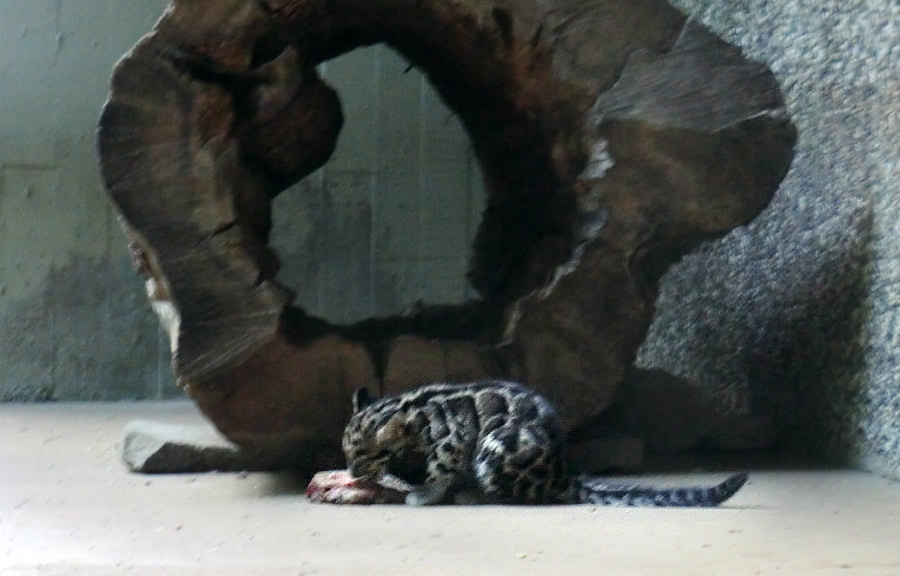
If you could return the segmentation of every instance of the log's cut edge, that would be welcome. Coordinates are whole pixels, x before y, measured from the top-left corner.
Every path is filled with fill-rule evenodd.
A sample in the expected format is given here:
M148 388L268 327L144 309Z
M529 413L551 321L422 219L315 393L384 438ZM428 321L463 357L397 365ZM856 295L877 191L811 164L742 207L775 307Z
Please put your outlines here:
M392 393L437 378L516 377L549 396L570 427L600 412L611 401L648 328L661 274L694 246L752 220L768 203L790 165L796 136L771 73L660 0L531 1L343 0L216 0L203 3L175 0L158 24L115 68L110 98L100 119L99 150L104 180L148 283L148 293L172 340L175 374L212 421L233 441L274 466L327 460L334 455L353 389L365 383ZM362 45L387 42L423 71L466 128L485 177L487 207L476 237L469 278L483 300L339 328L290 306L292 294L277 282L278 258L268 247L272 197L328 160L343 122L337 94L316 74L316 64Z

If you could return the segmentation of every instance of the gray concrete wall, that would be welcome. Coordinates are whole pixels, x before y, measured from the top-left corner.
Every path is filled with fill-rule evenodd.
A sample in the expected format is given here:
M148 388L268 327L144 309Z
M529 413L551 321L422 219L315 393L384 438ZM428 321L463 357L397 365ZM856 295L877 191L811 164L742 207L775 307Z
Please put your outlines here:
M140 282L131 269L122 236L102 192L94 152L94 132L112 64L150 27L165 6L162 0L131 2L118 0L3 0L0 4L0 400L158 398L172 380L163 369L157 325L147 309Z
M147 303L142 280L132 269L124 238L102 191L94 151L94 131L113 65L156 21L167 3L161 0L4 0L0 1L0 400L151 399L179 395L170 372L168 346ZM395 313L417 301L454 302L467 296L464 276L469 244L481 210L480 181L463 131L417 71L405 72L406 64L385 47L357 51L323 66L324 75L341 93L347 121L332 161L322 170L276 200L273 243L284 261L280 279L296 291L298 304L335 322L350 322L370 315Z
M639 357L641 365L662 367L692 379L714 394L722 410L772 414L783 428L786 441L808 444L833 459L900 478L900 265L900 4L894 0L851 2L831 0L675 0L675 4L754 57L769 64L782 83L791 115L800 130L795 164L771 205L755 222L687 258L664 278L656 321Z

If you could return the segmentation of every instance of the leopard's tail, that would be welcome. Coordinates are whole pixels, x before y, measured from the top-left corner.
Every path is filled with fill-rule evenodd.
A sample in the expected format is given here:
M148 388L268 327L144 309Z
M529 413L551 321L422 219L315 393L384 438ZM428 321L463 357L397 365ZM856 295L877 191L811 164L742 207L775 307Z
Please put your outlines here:
M574 479L571 495L574 502L616 506L665 507L710 507L717 506L731 497L747 482L748 475L745 471L733 475L717 485L701 487L667 488L657 488L640 485L609 485L596 478L584 476Z

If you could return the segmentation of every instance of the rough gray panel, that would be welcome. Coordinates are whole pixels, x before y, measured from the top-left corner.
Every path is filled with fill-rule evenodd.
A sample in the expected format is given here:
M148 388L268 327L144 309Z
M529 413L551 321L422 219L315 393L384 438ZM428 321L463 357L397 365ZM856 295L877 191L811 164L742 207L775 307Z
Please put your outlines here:
M42 166L53 166L55 158L54 148L57 137L58 127L42 118L53 111L60 95L55 89L54 66L58 51L56 19L57 8L52 0L9 0L0 5L0 54L4 55L0 69L0 165L7 164Z
M662 285L657 318L640 353L640 365L661 367L691 379L713 392L722 411L753 412L775 416L789 430L789 439L808 442L833 459L900 477L900 390L897 280L900 276L900 166L896 153L900 135L897 104L900 94L900 5L892 0L857 3L811 0L748 1L676 0L675 4L754 57L768 63L784 86L788 108L799 130L798 153L791 171L769 208L752 224L693 254L668 274Z
M162 398L164 388L176 390L168 366L163 373L157 363L159 351L158 323L147 305L140 280L135 277L127 261L78 259L51 273L47 279L44 290L5 309L0 315L0 401L71 400L106 400Z

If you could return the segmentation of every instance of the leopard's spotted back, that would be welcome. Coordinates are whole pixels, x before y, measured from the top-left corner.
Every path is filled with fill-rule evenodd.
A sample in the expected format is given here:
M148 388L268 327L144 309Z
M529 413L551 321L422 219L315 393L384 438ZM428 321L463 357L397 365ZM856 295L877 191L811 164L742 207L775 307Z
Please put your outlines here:
M480 500L514 503L587 502L605 504L679 506L713 506L732 495L746 481L746 476L736 475L716 487L661 490L637 486L631 487L608 486L595 479L569 476L565 463L563 429L552 405L542 396L519 384L502 381L487 381L467 384L431 384L398 396L373 401L363 388L355 399L354 414L345 429L343 447L351 475L375 480L384 473L389 461L424 456L427 468L425 484L406 497L409 504L433 504L451 501L457 493L473 490L480 493Z

